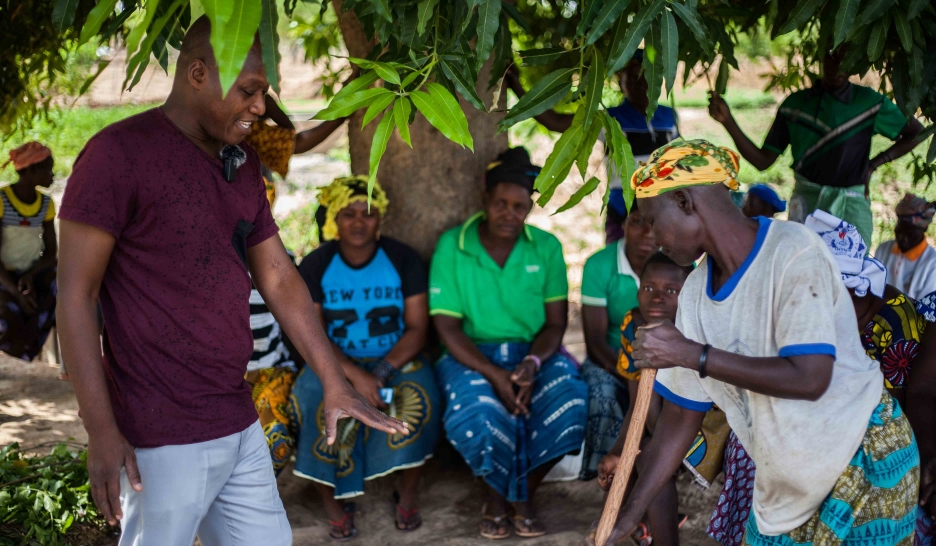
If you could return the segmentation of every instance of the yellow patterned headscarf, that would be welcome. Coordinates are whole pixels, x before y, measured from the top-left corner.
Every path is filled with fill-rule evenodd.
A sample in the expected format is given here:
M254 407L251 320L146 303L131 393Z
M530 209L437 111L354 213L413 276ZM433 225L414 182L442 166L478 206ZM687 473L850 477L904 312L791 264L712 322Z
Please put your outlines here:
M739 167L739 156L735 151L715 145L703 139L685 140L678 139L653 152L646 164L637 169L631 179L631 186L637 198L646 198L689 186L724 184L731 190L737 190L739 186L737 179Z
M323 240L335 240L339 238L338 229L335 219L338 213L352 203L361 201L367 202L368 198L367 194L368 176L357 176L337 178L330 184L319 191L319 205L326 208L326 220L321 232ZM381 215L385 214L389 202L379 183L375 181L370 206L377 210Z

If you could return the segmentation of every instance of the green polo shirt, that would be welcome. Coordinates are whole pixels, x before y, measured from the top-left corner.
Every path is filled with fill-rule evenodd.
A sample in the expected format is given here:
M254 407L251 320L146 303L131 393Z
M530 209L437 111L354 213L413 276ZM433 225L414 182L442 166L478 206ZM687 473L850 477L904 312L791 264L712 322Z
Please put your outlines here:
M608 345L616 351L621 348L620 328L624 315L632 309L638 306L637 295L639 287L639 277L632 269L625 255L625 241L622 239L608 246L589 257L584 266L581 290L582 305L606 308L609 322L606 337Z
M492 259L480 242L478 228L484 213L477 213L460 226L447 231L440 238L431 263L429 298L430 315L446 315L461 319L465 333L473 342L531 342L546 323L545 304L567 299L568 293L567 273L560 242L554 235L526 224L523 233L518 239L503 268Z

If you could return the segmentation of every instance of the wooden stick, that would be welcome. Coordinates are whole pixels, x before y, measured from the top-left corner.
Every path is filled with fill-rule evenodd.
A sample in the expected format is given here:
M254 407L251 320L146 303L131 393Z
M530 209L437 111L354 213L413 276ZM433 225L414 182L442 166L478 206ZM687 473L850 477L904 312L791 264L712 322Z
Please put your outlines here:
M614 477L599 523L596 536L596 546L604 546L610 535L617 520L618 515L635 461L640 449L640 441L644 434L644 428L653 391L656 369L642 369L639 382L637 398L622 453L617 466Z

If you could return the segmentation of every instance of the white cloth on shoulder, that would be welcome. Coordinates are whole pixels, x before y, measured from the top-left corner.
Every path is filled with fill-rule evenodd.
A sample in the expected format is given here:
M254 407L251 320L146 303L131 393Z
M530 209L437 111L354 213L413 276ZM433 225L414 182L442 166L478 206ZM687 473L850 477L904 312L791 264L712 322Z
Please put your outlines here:
M854 290L857 297L865 297L869 291L880 298L883 294L887 279L887 269L881 261L867 254L867 246L855 226L823 210L816 210L805 219L805 225L817 233L829 249L840 269L842 279L846 287Z

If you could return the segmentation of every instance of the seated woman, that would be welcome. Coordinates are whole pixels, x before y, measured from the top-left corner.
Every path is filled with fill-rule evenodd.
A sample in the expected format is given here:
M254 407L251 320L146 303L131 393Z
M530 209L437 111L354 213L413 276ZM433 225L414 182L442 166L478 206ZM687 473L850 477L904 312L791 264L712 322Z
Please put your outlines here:
M886 284L886 268L878 259L867 255L867 247L856 227L824 211L816 210L806 218L805 225L817 233L826 244L839 267L842 280L851 296L855 311L861 341L867 355L878 363L884 376L884 385L902 409L906 407L906 390L912 367L916 360L926 321L916 312L913 301L893 286ZM729 436L724 465L726 475L725 486L707 533L727 546L740 546L753 495L753 484L756 467L747 450L740 443L737 436L733 433Z
M368 178L363 176L338 179L320 191L319 203L325 210L322 237L326 242L303 260L299 268L320 313L339 360L354 388L373 405L408 423L410 435L391 435L366 428L353 418L339 421L338 441L328 446L324 432L323 393L321 382L307 367L300 372L293 389L293 402L298 409L299 437L294 474L317 482L332 527L330 536L337 541L355 536L353 504L341 501L364 493L364 481L402 470L396 496L396 529L409 532L422 525L415 496L422 465L431 457L441 429L438 387L430 363L421 357L429 325L424 264L413 249L379 233L380 219L389 204L381 187L375 184L370 205L367 196Z
M37 188L48 188L52 185L54 160L49 148L37 142L29 142L11 151L5 166L12 163L18 177L18 182L0 189L0 208L2 212L2 235L0 239L0 302L0 351L31 362L40 352L55 322L56 290L57 241L54 224L55 207L50 196L38 192Z
M581 448L587 416L586 407L587 387L580 377L575 362L559 351L567 320L567 280L561 245L555 236L524 223L532 207L533 183L538 171L523 148L514 148L502 153L486 172L482 211L441 236L433 258L430 274L430 313L447 352L436 365L447 403L443 422L448 438L470 466L475 475L483 477L490 489L489 500L482 509L481 536L490 539L507 538L513 528L520 537L544 536L544 526L537 520L533 500L537 487L553 465L566 454ZM509 517L512 503L514 512L512 525Z
M582 320L587 356L580 373L588 386L588 419L580 480L590 480L596 477L598 464L610 450L618 436L628 404L628 388L617 373L616 367L621 346L620 325L626 313L638 305L639 276L649 256L657 250L650 227L642 218L635 204L622 225L625 236L589 257L584 266L581 289L582 297Z

